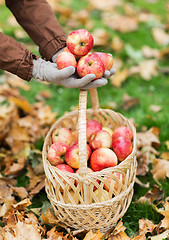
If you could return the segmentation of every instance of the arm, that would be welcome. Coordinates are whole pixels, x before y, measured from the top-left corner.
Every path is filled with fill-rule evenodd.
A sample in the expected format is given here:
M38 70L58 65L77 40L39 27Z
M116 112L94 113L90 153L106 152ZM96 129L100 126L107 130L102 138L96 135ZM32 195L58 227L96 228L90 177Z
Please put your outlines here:
M31 79L33 66L33 59L37 59L38 57L30 52L27 48L13 39L0 32L0 69L2 69L10 72L20 77L25 80L29 81Z
M24 28L31 38L35 43L35 44L39 46L39 51L42 57L47 58L45 59L50 60L55 53L66 45L66 35L57 20L56 17L48 3L44 0L6 0L6 5L11 11L14 15L19 24Z

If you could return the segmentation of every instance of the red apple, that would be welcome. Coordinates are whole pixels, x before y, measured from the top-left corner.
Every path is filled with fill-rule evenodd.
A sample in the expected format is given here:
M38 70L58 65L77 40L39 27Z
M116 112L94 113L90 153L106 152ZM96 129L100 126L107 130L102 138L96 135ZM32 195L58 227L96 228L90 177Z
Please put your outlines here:
M78 144L74 144L76 145L71 146L68 150L65 155L65 160L69 166L71 166L73 168L78 169L79 167L79 149ZM89 145L87 143L87 162L90 156L92 151Z
M72 66L76 68L77 66L77 64L75 56L73 54L69 52L64 51L62 52L57 56L56 63L59 70L60 70L69 66Z
M90 160L91 168L95 171L99 171L105 168L112 167L116 166L118 162L118 160L116 154L111 149L107 148L97 148L91 155Z
M64 156L66 152L69 148L69 145L65 143L60 142L56 142L54 143L50 146L50 147L48 151L47 158L51 164L55 166L61 163L65 163Z
M109 191L109 189L110 187L109 188L110 184L113 184L113 187L117 192L118 188L118 182L114 180L110 177L109 177L105 180L109 183L109 187L106 183L104 186L105 190ZM124 175L123 175L119 172L115 172L116 177L123 183L124 183L125 179L124 180Z
M80 77L83 77L87 75L88 74L95 74L96 78L94 80L102 77L105 71L105 69L103 63L99 57L95 54L90 53L80 58L77 65L77 72Z
M56 166L59 170L68 172L73 173L74 173L74 171L69 165L65 164L59 164Z
M112 144L112 136L109 134L110 133L104 130L99 130L97 131L92 134L91 135L89 139L89 143L90 147L94 150L100 148L110 148Z
M59 128L58 128L53 131L51 137L52 143L56 142L60 142L65 143L69 145L72 143L73 139L72 133L70 129L63 127Z
M107 53L99 52L95 52L92 54L96 54L102 61L104 65L105 69L106 70L110 70L112 68L113 64L113 59L111 55Z
M86 124L86 128L87 140L88 141L92 133L96 132L97 131L102 129L102 128L101 124L96 120L92 119L90 120L88 120Z
M131 154L132 150L133 149L131 140L128 138L122 136L120 137L119 137L112 141L112 147L114 151L117 156L117 157L120 162L124 160Z
M78 29L73 31L68 35L67 40L66 42L67 46L67 47L71 53L77 56L83 56L90 52L91 48L92 49L94 41L93 37L91 33L84 29Z
M127 128L129 127L123 126L119 126L121 127L116 128L113 133L112 138L112 140L114 140L119 137L122 136L129 138L131 141L133 137L133 134L131 130L132 129Z
M102 127L102 129L108 132L109 132L109 133L112 137L113 133L113 130L109 127Z

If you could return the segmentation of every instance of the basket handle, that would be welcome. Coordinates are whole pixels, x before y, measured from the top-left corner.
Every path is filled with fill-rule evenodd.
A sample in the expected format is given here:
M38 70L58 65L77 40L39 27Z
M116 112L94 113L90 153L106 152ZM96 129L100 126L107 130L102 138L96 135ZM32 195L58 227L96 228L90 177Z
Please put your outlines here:
M80 90L79 97L78 119L78 135L79 153L79 175L83 176L87 174L87 151L86 128L86 120L87 102L87 93L89 93L85 90ZM91 102L92 107L94 110L99 108L99 102L98 98L97 89L95 88L89 90L90 94Z

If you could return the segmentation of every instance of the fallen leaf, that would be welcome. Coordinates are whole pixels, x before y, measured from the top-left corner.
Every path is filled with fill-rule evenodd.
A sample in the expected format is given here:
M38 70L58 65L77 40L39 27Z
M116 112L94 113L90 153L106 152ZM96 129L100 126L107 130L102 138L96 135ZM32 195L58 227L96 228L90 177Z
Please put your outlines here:
M103 235L99 230L95 233L94 234L92 230L90 230L86 235L83 240L102 240L100 239L104 236Z
M169 202L166 200L164 207L164 210L158 211L164 216L164 220L163 218L161 222L161 227L164 227L165 229L169 229Z
M159 113L157 112L161 111L162 107L161 106L152 104L151 106L150 104L150 110L151 110L156 113Z
M128 70L129 69L125 68L121 70L117 70L116 73L115 75L114 73L114 75L110 77L110 82L112 86L117 87L121 87L122 83L127 79L128 75Z
M27 198L28 194L27 190L23 187L11 187L11 188L16 195L22 199L23 199Z
M165 30L161 28L153 28L152 30L152 34L154 38L157 43L164 46L168 44L169 42L169 34L165 32Z
M142 52L144 56L144 57L149 58L159 58L160 54L159 50L154 48L150 48L149 46L143 46L142 48Z
M130 239L124 231L120 231L119 233L115 235L111 235L108 239L109 240L130 240Z
M20 98L14 97L10 96L12 97L9 97L9 100L14 103L15 103L15 105L22 109L24 111L30 114L33 114L33 110L31 105L28 101L28 100L22 97Z
M110 46L113 51L118 52L122 50L124 46L124 43L119 36L114 36L112 39Z
M103 46L103 47L108 45L108 43L110 35L109 35L108 31L107 31L103 28L96 28L92 33L94 40L94 44L95 48L97 46Z
M155 224L151 221L147 219L140 219L139 222L139 231L140 235L144 235L149 232L150 233L152 233L156 226L156 224Z
M169 235L169 230L167 230L162 233L148 238L151 240L161 240L168 239Z
M56 226L54 227L49 231L47 233L47 239L52 240L60 240L58 239L62 240L63 238L63 233L61 233L56 230Z
M121 0L106 0L102 1L94 0L89 0L90 5L90 9L98 9L104 11L109 11L115 9L113 8L119 6L123 3L122 2Z
M129 94L124 94L122 99L123 101L123 103L121 105L122 108L127 111L129 109L139 104L139 98L137 98L127 95Z
M158 182L158 180L161 180L159 179L164 180L167 176L169 179L169 161L163 159L159 159L155 158L153 162L153 169L151 170L153 177L155 180L156 181Z
M105 25L112 29L123 33L135 31L138 29L138 19L135 17L133 17L122 15L115 13L116 14L108 13L104 13L103 16L103 21Z

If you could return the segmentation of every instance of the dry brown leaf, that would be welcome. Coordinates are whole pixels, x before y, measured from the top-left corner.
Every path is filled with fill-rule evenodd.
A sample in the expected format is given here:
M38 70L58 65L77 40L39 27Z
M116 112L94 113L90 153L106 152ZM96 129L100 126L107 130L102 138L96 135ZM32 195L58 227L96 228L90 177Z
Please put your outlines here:
M152 233L155 228L157 225L155 224L151 221L147 219L140 219L139 222L139 231L140 235L144 235L148 232Z
M92 230L90 230L86 235L84 238L84 240L100 240L103 236L103 235L99 230L95 233L94 234Z
M28 172L27 173L27 177L29 177L29 185L28 189L31 190L35 188L37 184L43 180L44 178L44 174L37 175L34 171L30 165L29 164L27 168Z
M130 240L146 240L146 236L144 235L139 235L135 237Z
M161 160L162 159L169 160L169 152L162 152L160 155Z
M123 101L122 105L120 106L125 110L127 110L133 107L134 106L138 105L139 103L139 98L135 98L131 96L127 95L129 94L124 94L122 99Z
M13 204L13 208L14 208L19 211L24 210L26 210L24 209L32 204L30 200L28 199L30 198L25 198L27 199L22 200L19 202L15 204Z
M160 54L158 49L152 48L151 48L148 46L143 46L142 48L142 52L144 56L144 57L149 58L159 58Z
M110 46L111 47L113 51L118 52L122 50L124 46L124 44L122 40L121 40L119 36L114 36L112 39Z
M129 69L125 68L121 70L117 70L115 75L111 76L110 78L110 82L112 86L117 87L121 87L122 83L127 79L128 75L128 70Z
M153 28L152 30L152 34L154 38L157 43L164 46L168 44L169 42L169 34L165 32L165 30L161 28Z
M152 104L151 106L150 104L150 110L151 110L156 113L159 113L157 112L161 111L162 107L161 106Z
M12 189L14 193L22 199L23 199L27 198L28 194L27 190L23 187L11 187L11 191Z
M108 45L109 37L110 36L108 32L109 31L107 31L103 28L96 28L92 33L94 40L94 46L106 46Z
M130 240L130 239L124 231L120 231L119 233L115 235L111 235L108 239L109 240Z
M47 239L52 240L62 240L63 238L63 233L61 233L56 230L56 226L54 227L49 231L47 233Z
M161 226L162 227L166 228L164 229L169 229L169 202L166 200L164 207L166 209L159 211L164 217L164 219L162 219Z
M15 103L15 105L22 109L24 111L30 114L33 114L33 110L31 105L28 101L28 100L22 97L21 98L13 97L12 96L10 97L9 98L10 101Z
M167 230L162 233L148 238L151 240L161 240L168 239L169 235L169 230Z
M162 180L163 180L167 177L169 177L169 161L163 159L159 159L155 158L153 162L153 169L151 170L153 177L155 180L155 181L159 182L157 181L161 179Z
M102 1L94 0L89 0L91 10L92 9L98 9L104 11L110 11L114 9L115 7L120 6L121 6L122 2L121 0L106 0Z
M46 210L44 214L42 214L42 220L43 220L45 224L51 224L55 225L59 222L58 221L50 209L47 210L47 212Z
M163 199L165 194L165 191L161 189L156 185L154 185L152 190L150 190L142 197L137 201L144 203L147 201L150 205L151 204L155 201L159 201Z
M103 16L103 20L104 24L112 29L123 33L135 31L138 29L138 21L137 17L124 16L124 15L108 13L104 13Z

